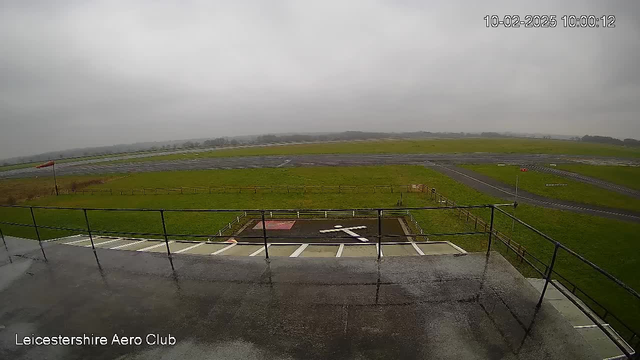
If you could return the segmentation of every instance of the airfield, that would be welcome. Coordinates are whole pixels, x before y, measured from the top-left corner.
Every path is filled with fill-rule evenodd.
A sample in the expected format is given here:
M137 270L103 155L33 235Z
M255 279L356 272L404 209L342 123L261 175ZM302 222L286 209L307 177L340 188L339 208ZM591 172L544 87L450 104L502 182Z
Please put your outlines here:
M46 286L44 274L56 279L51 285L64 290L67 279L81 286L60 292L58 304L74 296L73 304L86 314L103 307L106 314L116 314L118 303L86 291L132 299L162 293L174 300L153 299L154 306L173 310L173 325L189 317L198 331L179 325L180 335L190 346L175 350L174 358L209 350L226 358L226 349L242 348L259 357L371 357L370 348L382 357L495 358L608 358L622 353L600 327L626 346L639 343L640 303L631 294L565 252L559 254L553 276L554 286L539 311L535 311L545 273L555 258L553 245L538 233L557 240L636 290L640 285L635 274L640 228L640 190L634 182L640 159L627 149L588 147L572 148L565 141L546 153L534 152L543 146L528 140L529 150L517 152L496 140L482 143L486 152L412 152L416 143L374 141L369 143L294 145L199 152L191 151L71 161L56 165L61 194L52 196L48 171L26 168L0 171L2 190L13 192L22 207L0 207L0 229L8 240L1 269L12 274L5 288L9 305L23 292L56 291ZM458 205L507 204L519 203L504 211L534 227L537 233L496 210L495 219L490 208L456 209ZM146 309L144 304L132 305L124 312L141 322L135 331L164 322L155 315L131 315ZM154 358L160 354L146 348L129 351L108 350L103 357ZM12 320L0 317L4 323L29 323L51 329L55 316L40 323L27 316ZM70 332L89 326L104 330L94 316L85 323L78 319ZM60 354L59 359L98 355L97 349ZM56 308L32 303L20 311L27 314ZM399 311L412 319L405 324L389 321ZM198 305L192 310L185 310L177 299ZM22 358L38 358L38 353L16 352ZM374 209L387 208L378 223ZM484 324L482 330L469 330L469 324ZM129 284L156 284L133 289ZM220 323L206 314L221 314ZM311 306L318 316L303 312ZM491 232L494 244L487 254ZM469 149L465 139L458 148ZM325 145L328 153L315 153ZM302 215L300 209L316 209ZM246 328L255 335L240 334ZM260 208L265 218L263 230Z

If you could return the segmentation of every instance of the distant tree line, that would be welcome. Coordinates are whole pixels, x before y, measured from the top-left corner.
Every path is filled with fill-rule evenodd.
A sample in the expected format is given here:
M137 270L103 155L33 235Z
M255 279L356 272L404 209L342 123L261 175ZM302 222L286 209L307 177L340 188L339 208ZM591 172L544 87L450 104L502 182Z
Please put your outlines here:
M197 141L192 140L184 142L178 141L152 142L77 149L45 153L37 155L6 159L2 165L8 165L26 163L33 163L57 159L70 159L80 157L114 155L136 152L159 151L167 151L183 149L212 148L253 144L294 143L332 141L345 141L387 139L417 139L440 138L465 138L472 137L495 138L516 138L527 137L521 134L490 132L473 133L457 132L425 132L427 131L393 133L377 132L345 131L347 132L320 134L267 134L251 137L244 137L232 138L220 137ZM568 140L585 142L640 147L640 141L629 138L622 140L605 136L594 136L586 135L582 137L572 137ZM543 136L544 139L551 139L551 136Z
M594 136L586 135L581 138L581 141L585 142L596 143L608 144L625 146L629 146L636 147L640 146L640 141L631 138L627 138L623 140L606 136Z

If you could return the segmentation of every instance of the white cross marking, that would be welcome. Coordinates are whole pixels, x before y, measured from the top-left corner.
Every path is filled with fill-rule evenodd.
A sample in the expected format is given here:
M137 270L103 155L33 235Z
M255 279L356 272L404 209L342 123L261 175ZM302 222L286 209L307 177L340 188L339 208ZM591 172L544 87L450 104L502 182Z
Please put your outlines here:
M322 230L318 231L321 233L338 232L342 231L346 233L351 236L354 237L363 242L368 242L369 240L350 230L363 229L367 228L365 227L367 226L354 226L356 227L343 228L342 225L335 225L335 229Z

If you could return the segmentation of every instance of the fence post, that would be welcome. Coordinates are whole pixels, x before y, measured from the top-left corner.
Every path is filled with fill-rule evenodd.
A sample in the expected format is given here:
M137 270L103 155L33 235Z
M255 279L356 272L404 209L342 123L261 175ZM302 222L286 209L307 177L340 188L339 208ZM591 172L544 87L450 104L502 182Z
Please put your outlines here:
M91 232L90 224L88 219L87 210L85 209L83 209L83 211L86 223L87 229L89 235L92 248L93 252L99 267L100 267L99 259L98 259L96 250L92 235L92 230Z
M550 266L548 267L545 282L539 301L537 305L538 309L541 306L546 290L550 281L557 254L559 247L559 243L555 241L555 247Z
M41 249L45 261L48 261L41 242L41 238L39 232L35 217L33 210L33 207L30 207L31 216L33 221L35 231L36 231L37 238L39 242L39 245Z
M261 210L261 217L262 223L263 235L265 251L265 258L269 260L268 249L267 237L266 228L265 215L264 210Z
M491 245L493 232L494 218L494 213L495 207L493 204L491 207L491 212L490 229L488 243L487 255L489 255L491 249ZM486 225L485 228L486 230Z
M378 209L377 211L378 219L378 236L377 234L378 240L378 248L377 257L379 261L381 257L381 248L382 220L382 210Z
M160 210L161 217L165 242L166 247L169 261L170 261L172 269L173 270L175 271L174 265L172 260L172 256L170 250L168 242L168 238L166 228L164 216L164 210Z
M4 244L5 249L7 253L10 263L12 263L12 260L10 255L9 252L5 239L4 235L1 229L0 230L0 235Z

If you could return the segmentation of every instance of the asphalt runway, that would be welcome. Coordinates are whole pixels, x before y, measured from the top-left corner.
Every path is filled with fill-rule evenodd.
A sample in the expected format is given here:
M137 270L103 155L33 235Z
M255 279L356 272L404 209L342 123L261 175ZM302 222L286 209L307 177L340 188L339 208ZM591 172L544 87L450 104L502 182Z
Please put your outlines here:
M418 165L431 165L435 163L454 164L464 164L502 163L515 165L536 164L586 162L614 162L640 165L640 160L634 160L603 157L563 155L531 154L465 153L467 154L333 154L311 155L263 156L233 157L203 158L189 160L157 161L122 163L111 164L107 163L97 163L77 162L63 163L56 165L56 171L58 175L84 175L147 172L191 170L224 169L265 168L329 166ZM0 172L0 178L25 178L39 176L50 176L51 170L47 168L42 169L26 168Z
M370 258L333 259L280 258L269 262L255 257L208 257L174 254L175 271L171 270L165 254L157 253L100 249L98 266L90 248L45 243L48 262L43 261L36 241L8 238L13 261L0 266L0 359L118 359L122 360L173 359L519 359L598 359L590 345L547 300L536 310L539 292L498 253L384 258L380 263ZM23 338L37 336L59 337L105 336L106 345L45 346L24 345ZM113 343L114 336L140 338L140 344L120 345ZM7 255L1 247L0 258Z
M544 197L519 189L517 199L518 203L522 203L549 208L569 211L579 213L610 218L618 220L629 221L640 223L640 214L632 211L605 207L561 200ZM441 165L433 167L433 169L481 192L511 202L515 201L515 194L514 189L499 181L485 175L480 174L471 170L450 165Z

